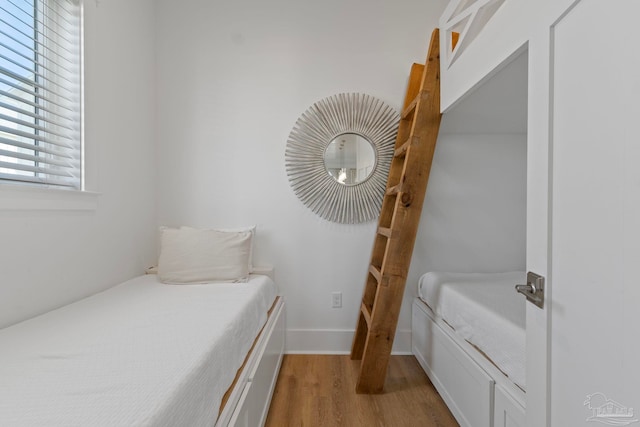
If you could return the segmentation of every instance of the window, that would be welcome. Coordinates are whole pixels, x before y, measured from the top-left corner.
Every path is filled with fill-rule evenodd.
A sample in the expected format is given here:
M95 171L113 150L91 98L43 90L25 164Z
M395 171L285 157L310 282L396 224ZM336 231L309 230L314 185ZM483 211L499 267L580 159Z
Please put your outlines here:
M81 0L0 0L0 182L18 182L81 189L82 176L81 127Z

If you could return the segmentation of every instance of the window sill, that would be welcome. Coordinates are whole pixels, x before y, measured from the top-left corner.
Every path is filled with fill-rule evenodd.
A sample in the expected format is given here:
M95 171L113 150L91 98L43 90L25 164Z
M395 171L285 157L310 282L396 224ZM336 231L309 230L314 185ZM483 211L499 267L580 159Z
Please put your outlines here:
M4 184L0 184L0 211L34 211L38 210L61 211L92 211L97 209L99 193L87 191L80 191L51 188L46 188Z

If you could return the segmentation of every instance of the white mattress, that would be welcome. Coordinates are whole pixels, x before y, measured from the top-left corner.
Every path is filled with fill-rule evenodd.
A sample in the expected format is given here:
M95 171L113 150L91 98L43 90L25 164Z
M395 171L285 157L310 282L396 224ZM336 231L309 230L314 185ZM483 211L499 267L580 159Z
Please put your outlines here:
M455 330L457 334L484 352L497 367L502 371L516 384L524 390L526 385L525 376L525 347L526 339L525 298L514 291L515 284L525 284L526 276L525 272L514 272L490 274L430 272L422 276L419 281L419 297L440 317Z
M247 283L222 283L199 285L165 285L158 282L154 274L136 278L96 295L0 331L0 426L212 426L216 420L223 395L229 387L267 317L267 312L276 297L276 285L267 276L252 276Z

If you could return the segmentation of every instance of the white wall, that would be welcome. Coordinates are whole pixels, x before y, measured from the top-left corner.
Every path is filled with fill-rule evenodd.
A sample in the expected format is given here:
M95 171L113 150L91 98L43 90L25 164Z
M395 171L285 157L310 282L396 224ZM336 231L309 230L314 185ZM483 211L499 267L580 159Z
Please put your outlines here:
M86 92L85 98L88 189L99 192L96 209L84 210L85 205L95 204L90 196L79 201L48 195L1 190L3 200L0 217L0 328L96 292L139 274L155 260L155 156L154 133L155 126L154 67L154 32L151 0L131 2L124 0L110 0L97 3L85 1ZM33 201L40 209L23 209ZM70 211L63 206L74 206Z
M466 272L488 272L524 270L525 255L526 197L526 136L521 134L474 135L470 134L441 134L438 142L414 253L411 271L418 273L432 270Z
M338 225L319 219L298 200L289 186L285 171L284 154L287 137L298 116L317 100L341 92L362 92L381 98L394 107L400 107L411 62L424 62L430 32L435 27L445 1L404 0L400 2L339 1L301 2L295 0L219 2L191 1L179 2L157 1L158 93L159 223L232 226L257 223L257 262L274 264L279 287L288 300L289 349L348 351L373 239L374 224ZM331 291L343 291L343 309L331 309Z
M524 269L526 252L527 104L528 58L526 53L519 56L449 110L443 117L421 221L420 233L416 246L414 259L425 264L424 269L435 269L465 272L489 272Z
M288 300L288 351L349 352L376 224L340 225L319 219L296 198L288 183L284 165L284 151L288 135L298 116L317 100L341 92L363 92L382 99L398 109L402 101L411 62L424 62L429 38L446 1L369 2L364 0L312 2L281 0L274 2L247 1L218 3L193 0L183 2L157 1L158 193L158 221L160 225L231 226L258 224L256 262L275 265L279 288ZM434 209L456 205L456 214L425 210L430 224L421 233L428 236L417 243L416 255L428 260L412 270L406 293L412 296L418 271L425 267L456 267L460 270L480 266L490 270L523 265L523 259L514 260L512 244L506 249L503 238L492 254L472 240L492 232L483 228L471 236L460 236L461 231L472 226L468 223L456 229L455 221L478 220L478 203L482 205L481 220L498 214L497 221L513 212L496 213L488 204L506 195L513 196L513 188L524 183L510 177L503 182L500 177L514 169L513 164L487 154L484 150L508 145L508 139L523 142L521 136L489 138L477 143L463 137L450 137L439 147L432 185L444 186L433 193L448 199L444 205L436 204ZM457 171L495 183L501 194L469 200L459 182L452 182L450 174ZM410 318L407 303L400 319L396 350L410 352ZM457 240L445 242L446 256L438 252L442 241L431 238L440 220L446 221L446 230L457 231ZM456 264L451 259L461 238L468 247L470 261ZM343 292L343 309L331 309L332 291ZM477 148L471 157L460 149L469 143ZM473 159L485 159L492 166L488 171L483 163L474 164ZM512 146L515 157L524 152ZM482 262L501 259L490 266ZM461 162L454 160L460 155L466 158Z

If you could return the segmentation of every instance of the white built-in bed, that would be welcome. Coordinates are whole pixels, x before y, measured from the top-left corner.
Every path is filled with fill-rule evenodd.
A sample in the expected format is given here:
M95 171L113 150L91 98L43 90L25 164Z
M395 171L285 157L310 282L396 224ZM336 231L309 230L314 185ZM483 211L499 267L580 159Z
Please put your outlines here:
M419 281L418 296L412 304L412 351L461 426L476 427L510 427L525 426L525 408L526 300L514 290L515 284L526 284L525 272L489 274L436 273L426 273ZM525 83L518 83L521 92L514 90L514 82L527 82L527 68L522 53L526 46L526 38L504 38L504 29L513 24L512 17L527 14L521 3L502 0L450 0L439 22L441 61L440 65L441 111L447 115L473 96L473 92L513 61L520 57L518 72L509 73L509 88L493 87L499 91L482 102L477 98L458 111L464 111L458 117L462 129L471 134L485 135L504 133L505 124L523 136L527 134L527 95Z
M255 427L264 423L284 348L284 303L272 279L265 275L251 275L245 283L220 283L169 285L161 283L155 274L138 277L85 299L7 328L0 330L0 426L194 426L234 425Z
M525 272L514 272L491 274L481 274L430 272L419 278L418 295L413 304L412 325L412 345L415 356L461 425L474 427L489 426L523 425L524 417L526 380L525 375L525 300L514 291L514 284L526 282Z

